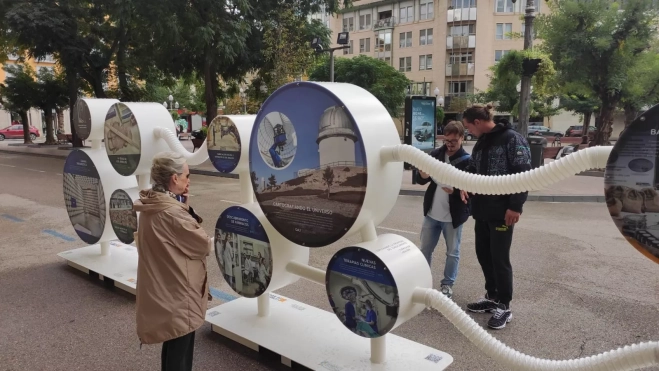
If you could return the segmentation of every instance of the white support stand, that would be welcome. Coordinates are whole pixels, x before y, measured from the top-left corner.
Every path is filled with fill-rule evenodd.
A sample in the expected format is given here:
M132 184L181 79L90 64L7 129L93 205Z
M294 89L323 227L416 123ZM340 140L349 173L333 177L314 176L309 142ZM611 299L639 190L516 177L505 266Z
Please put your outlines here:
M280 355L282 364L289 366L299 365L315 370L354 370L367 371L412 370L416 371L443 370L453 362L453 358L448 354L390 333L380 339L367 339L354 335L337 319L335 314L276 294L261 295L270 301L270 314L267 318L260 316L254 303L255 299L240 298L207 310L206 321L211 324L212 331L257 351L262 347ZM389 352L387 360L383 362L386 354L385 343L389 343Z
M137 175L138 186L138 190L144 190L149 189L151 188L151 184L150 173L145 174Z
M261 317L265 317L269 316L270 306L270 292L267 291L257 298L258 310L258 316Z
M241 201L242 204L249 204L253 203L253 187L251 181L251 174L247 171L239 174Z
M100 139L98 140L91 140L91 148L92 150L96 150L101 148L101 141Z
M369 221L368 221L360 231L361 236L364 243L365 242L372 241L377 239L377 233L374 225L372 221L373 220Z
M101 242L100 245L101 252L101 256L106 256L110 255L110 242L108 241L104 242Z

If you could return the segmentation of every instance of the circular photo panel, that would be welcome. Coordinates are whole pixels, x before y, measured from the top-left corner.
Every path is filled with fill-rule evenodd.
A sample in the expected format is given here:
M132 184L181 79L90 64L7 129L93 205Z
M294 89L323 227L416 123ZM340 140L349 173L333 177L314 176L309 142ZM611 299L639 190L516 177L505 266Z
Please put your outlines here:
M99 241L104 231L106 218L106 206L103 187L99 174L92 160L84 151L74 150L68 156L65 163L63 175L63 190L66 208L70 220L78 236L85 242L93 245Z
M214 167L221 173L231 173L238 165L241 153L241 139L236 125L227 117L218 116L211 121L208 132L207 139L207 145L209 157Z
M356 123L337 97L323 87L312 83L293 83L278 89L264 104L256 119L250 142L250 170L254 178L253 183L256 198L267 219L280 234L293 243L309 247L323 247L336 242L346 234L357 219L364 201L367 185L367 171L365 151Z
M273 264L271 248L267 234L256 216L246 209L235 205L225 210L218 219L215 232L215 255L225 280L235 292L242 296L250 298L258 297L266 291L271 279Z
M137 215L133 208L133 201L127 192L121 189L118 189L111 194L109 214L112 227L118 239L125 244L131 244L134 240L134 234L137 230Z
M75 128L76 134L83 140L87 140L91 132L91 113L86 100L80 99L76 102L74 111L73 122Z
M124 103L115 103L109 110L106 116L104 127L105 148L111 164L118 173L124 176L132 175L136 170L140 161L141 155L141 141L139 128L135 117L130 109Z
M354 247L348 247L337 252L330 261L326 275L326 288L330 305L337 316L349 330L362 337L371 338L383 336L393 328L398 318L399 300L397 287L391 274L384 263L373 253L365 249Z
M657 166L659 159L659 134L659 110L659 106L655 106L640 116L627 127L616 142L607 163L605 174L605 197L609 212L616 226L633 247L644 255L659 264L659 170Z

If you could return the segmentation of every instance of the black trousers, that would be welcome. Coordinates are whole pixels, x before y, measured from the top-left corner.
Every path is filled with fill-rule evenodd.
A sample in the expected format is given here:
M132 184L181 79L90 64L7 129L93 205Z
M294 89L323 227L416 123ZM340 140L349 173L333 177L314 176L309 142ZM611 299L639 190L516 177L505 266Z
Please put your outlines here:
M513 292L513 276L512 267L510 261L510 251L513 233L513 226L507 226L505 221L493 221L475 220L475 236L476 254L484 275L485 281L485 288L490 299L499 301L509 307Z
M164 342L162 348L161 360L162 362L161 371L192 371L194 345L195 333L194 331L186 335Z

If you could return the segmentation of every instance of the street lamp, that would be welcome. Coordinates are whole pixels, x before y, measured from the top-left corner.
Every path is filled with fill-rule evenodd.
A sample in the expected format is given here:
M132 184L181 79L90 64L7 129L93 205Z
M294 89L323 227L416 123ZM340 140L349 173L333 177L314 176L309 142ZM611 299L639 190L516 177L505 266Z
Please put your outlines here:
M163 105L167 110L168 108L168 106L166 100L164 103L163 101Z
M349 32L339 32L337 38L337 42L340 46L326 50L323 49L320 43L321 39L318 37L313 37L311 43L311 48L315 50L317 53L326 52L330 52L330 82L334 82L334 51L349 48Z
M524 136L527 136L529 118L530 114L529 110L531 94L531 80L532 76L537 70L540 60L524 60L524 69L519 89L520 93L519 118L518 132ZM536 16L535 13L535 5L534 0L527 0L525 11L525 23L524 46L524 50L532 49L533 37L533 22ZM517 0L512 0L514 4Z
M177 102L176 101L174 106L177 111L179 108L179 103Z
M168 99L170 103L170 109L173 108L173 104L172 103L174 99L174 97L170 94L168 97Z
M434 90L434 94L436 98L437 106L438 106L442 107L444 104L444 97L440 95L440 91L438 87L437 86Z

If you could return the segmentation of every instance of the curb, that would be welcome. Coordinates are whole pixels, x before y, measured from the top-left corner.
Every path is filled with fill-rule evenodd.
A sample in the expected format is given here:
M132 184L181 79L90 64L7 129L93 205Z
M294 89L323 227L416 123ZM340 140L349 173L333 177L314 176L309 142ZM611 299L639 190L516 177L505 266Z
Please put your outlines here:
M527 201L536 202L559 202L564 203L587 202L592 202L601 203L605 202L605 196L585 195L586 196L578 195L528 195ZM226 174L213 171L190 168L190 174L225 178L238 179L238 174ZM18 154L39 157L50 157L66 159L67 156L63 155L41 154L37 153L13 151L4 149L0 149L0 153L5 153ZM411 190L401 189L398 195L419 197L423 197L425 193L425 190Z

